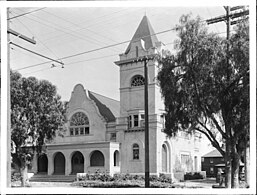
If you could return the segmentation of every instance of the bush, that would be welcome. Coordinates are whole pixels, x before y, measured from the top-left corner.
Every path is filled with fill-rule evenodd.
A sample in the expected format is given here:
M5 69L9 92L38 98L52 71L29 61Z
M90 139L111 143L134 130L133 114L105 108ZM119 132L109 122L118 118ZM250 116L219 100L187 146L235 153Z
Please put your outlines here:
M200 173L202 172L187 172L184 176L184 180L189 180L200 179L204 179L204 175L202 174Z
M130 182L137 181L144 181L145 179L144 175L140 175L122 174L115 174L112 176L106 173L95 172L94 174L87 174L79 176L78 179L80 181L95 181L110 182L114 181L115 182L132 181ZM170 177L168 177L164 174L160 174L160 176L152 175L149 178L149 180L153 182L160 182L171 183L172 181Z
M17 172L15 172L11 174L11 182L20 181L21 179L21 174Z

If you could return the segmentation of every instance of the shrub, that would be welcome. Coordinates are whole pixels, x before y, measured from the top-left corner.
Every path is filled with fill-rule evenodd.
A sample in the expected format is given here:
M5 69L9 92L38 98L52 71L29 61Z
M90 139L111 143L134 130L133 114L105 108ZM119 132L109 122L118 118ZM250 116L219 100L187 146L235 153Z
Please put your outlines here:
M184 180L189 180L200 179L204 179L204 175L200 172L187 172L184 176Z

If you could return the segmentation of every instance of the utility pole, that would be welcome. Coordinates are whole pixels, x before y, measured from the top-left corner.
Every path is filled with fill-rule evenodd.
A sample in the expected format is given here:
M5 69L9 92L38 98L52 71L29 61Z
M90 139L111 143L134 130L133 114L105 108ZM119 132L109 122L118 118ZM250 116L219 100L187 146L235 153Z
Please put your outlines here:
M225 168L226 172L225 183L225 187L227 188L231 188L231 180L232 182L231 173L231 160L230 156L229 156L231 152L230 148L231 144L230 132L228 131L226 131L226 137L227 135L226 144L225 151L226 149L225 156ZM226 20L227 28L227 58L227 81L229 82L230 76L229 65L230 67L229 60L229 50L230 44L229 46L230 34L230 27L231 23L230 16L230 7L228 6L224 8L226 9L226 10L227 22Z
M146 57L143 59L144 63L144 72L145 82L144 91L145 109L145 188L149 188L150 187L149 174L149 122L148 105L148 64L147 66L148 58Z
M8 102L7 107L7 149L7 187L11 187L11 117L10 108L11 110L11 105L10 86L10 34L12 34L32 44L36 44L36 42L35 40L28 37L10 29L10 21L9 16L10 8L7 8L7 62L8 64L7 69L8 73L7 80L7 92L8 90L7 101Z

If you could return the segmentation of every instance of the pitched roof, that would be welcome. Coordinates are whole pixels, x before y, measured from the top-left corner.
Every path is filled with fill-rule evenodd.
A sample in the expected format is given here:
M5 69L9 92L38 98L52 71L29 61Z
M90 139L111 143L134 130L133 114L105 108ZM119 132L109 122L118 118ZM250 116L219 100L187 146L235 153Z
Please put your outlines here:
M205 157L222 157L222 156L218 150L216 149L202 156Z
M88 92L89 98L93 100L96 104L99 110L100 114L104 117L107 122L114 122L119 115L120 108L120 104L119 101L109 98L93 92L89 91Z
M125 52L126 55L130 50L132 41L133 42L135 42L141 40L139 39L143 39L145 43L145 49L147 50L152 47L154 47L156 46L156 42L159 42L156 35L154 35L155 33L147 17L148 16L144 16L139 25L132 39ZM150 36L151 35L153 36Z

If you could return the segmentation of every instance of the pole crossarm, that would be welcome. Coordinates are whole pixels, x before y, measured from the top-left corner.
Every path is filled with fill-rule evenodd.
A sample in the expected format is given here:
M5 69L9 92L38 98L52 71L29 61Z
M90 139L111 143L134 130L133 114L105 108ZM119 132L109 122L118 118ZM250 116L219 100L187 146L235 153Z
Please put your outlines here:
M9 28L7 31L7 33L11 34L20 38L24 40L33 44L36 44L36 41L35 40L28 37L19 33L18 32L13 30Z
M249 10L245 10L245 11L233 13L231 14L228 15L230 16L224 15L220 16L210 19L206 20L206 21L208 25L211 24L224 21L227 21L227 17L231 17L229 18L234 19L240 17L249 15ZM235 24L234 22L233 24Z
M60 64L63 65L64 65L64 63L56 60L43 55L28 49L21 46L12 42L9 43L11 44L22 49L32 53L39 56L47 59Z

